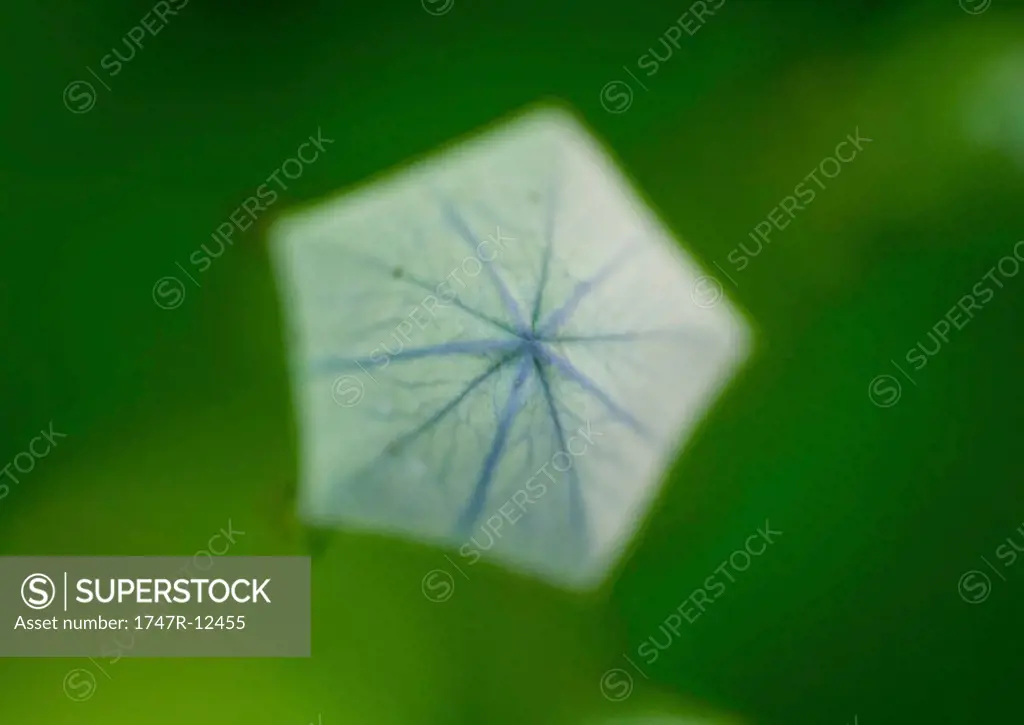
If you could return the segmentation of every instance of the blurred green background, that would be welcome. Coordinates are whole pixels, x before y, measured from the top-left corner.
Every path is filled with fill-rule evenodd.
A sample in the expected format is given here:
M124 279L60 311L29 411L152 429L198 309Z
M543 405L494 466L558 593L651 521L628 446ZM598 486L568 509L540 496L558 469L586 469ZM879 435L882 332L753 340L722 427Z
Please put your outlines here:
M761 2L728 0L639 87L626 73L687 9L688 3L471 2L362 4L191 0L102 88L89 74L153 6L146 1L52 2L5 8L4 225L0 288L5 335L0 460L5 466L49 423L68 436L0 499L0 555L193 554L230 521L242 534L231 555L303 554L314 546L314 656L308 660L0 660L0 723L275 723L572 723L653 712L726 713L750 723L825 725L1019 720L1024 564L1004 568L993 552L1010 537L1024 547L1022 478L1024 274L1013 279L917 373L902 361L939 319L1024 237L1024 7L1008 0ZM376 537L345 535L314 543L289 514L297 458L278 302L259 228L249 231L189 287L179 308L160 309L151 294L318 127L337 142L281 195L272 212L354 185L544 98L569 103L600 136L671 228L712 271L772 209L855 128L873 141L726 288L759 327L759 354L713 411L669 475L663 494L623 562L599 592L571 595L481 564L440 604L421 592L423 574L448 565L441 550ZM635 654L664 621L765 519L784 534L649 666ZM957 591L962 574L989 570L992 596L971 605ZM78 79L94 82L95 107L73 114L61 94ZM632 85L632 103L622 114L602 108L601 89L614 80ZM897 404L880 408L867 393L878 374L901 383ZM602 692L603 673L619 668L616 681Z

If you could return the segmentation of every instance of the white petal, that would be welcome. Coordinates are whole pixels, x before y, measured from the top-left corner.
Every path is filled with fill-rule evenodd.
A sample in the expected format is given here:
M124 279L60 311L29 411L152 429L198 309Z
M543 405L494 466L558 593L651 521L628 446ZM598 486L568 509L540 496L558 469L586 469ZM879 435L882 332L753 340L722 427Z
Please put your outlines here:
M703 273L629 187L621 173L581 126L565 113L541 110L371 186L283 218L271 232L287 314L301 439L301 514L312 523L384 530L453 546L470 563L479 554L567 586L592 587L607 573L645 512L680 445L748 354L749 329L726 299L694 295Z

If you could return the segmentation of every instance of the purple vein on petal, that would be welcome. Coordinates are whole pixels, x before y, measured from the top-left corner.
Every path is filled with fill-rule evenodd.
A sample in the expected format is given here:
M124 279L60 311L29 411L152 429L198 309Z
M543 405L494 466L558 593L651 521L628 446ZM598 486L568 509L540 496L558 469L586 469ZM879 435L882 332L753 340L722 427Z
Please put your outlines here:
M313 364L309 373L315 375L351 371L368 367L381 367L384 363L399 362L435 357L446 357L463 355L476 356L486 356L494 353L509 352L520 347L524 343L520 339L482 340L456 341L404 350L390 355L357 357L329 357Z
M393 452L407 444L433 426L437 424L454 409L471 393L485 381L496 373L516 356L512 355L506 355L491 365L483 372L468 382L463 390L441 407L425 421L415 428L393 440L387 449Z
M540 274L531 316L531 329L536 332L543 300L544 293L550 272L550 265L553 253L554 239L554 231L559 189L554 182L548 188L545 200L544 249Z
M569 361L549 349L543 349L544 360L565 377L575 382L596 398L615 416L625 423L636 432L649 439L653 437L650 431L624 408L617 403L595 383L580 371Z
M517 334L515 329L505 323L463 303L457 296L449 302L454 306L465 312L502 330L513 334ZM403 272L401 280L434 295L438 294L438 289L443 282L432 285L430 282L412 273ZM392 274L393 266L382 260L372 256L349 250L350 255L357 258L365 264L388 274Z
M504 356L467 383L464 388L418 425L395 438L385 447L381 457L363 467L357 474L352 477L357 484L361 481L372 480L367 478L365 474L385 456L397 453L405 446L412 442L431 428L437 425L463 402L470 394L507 364L518 356L515 352ZM339 488L338 492L339 496L343 489Z
M493 265L493 260L486 261L480 260L483 267L487 272L498 293L507 312L513 319L516 327L523 332L526 328L522 314L516 301ZM445 219L474 252L479 245L468 225L461 215L452 203L448 201L442 201L442 211Z
M586 515L578 472L575 465L570 465L569 471L570 479L569 493L570 509L570 527L576 531L585 548L588 537ZM547 375L539 361L534 357L534 364L542 389L547 407L555 429L559 452L570 456L566 442L565 433Z
M578 283L565 303L551 314L544 322L538 332L538 336L545 337L557 332L573 314L578 306L587 295L614 273L621 264L623 259L632 251L631 247L627 246L622 249L590 278Z
M573 343L630 342L638 342L667 340L688 341L695 344L704 344L719 341L721 337L711 331L693 327L694 328L671 330L654 330L633 332L605 333L593 335L572 335L540 338L545 342L550 344Z
M507 402L501 414L492 444L487 455L468 504L458 519L457 530L461 532L468 532L479 518L485 504L496 469L515 419L524 406L522 388L533 366L532 356L523 354L520 359L519 369Z

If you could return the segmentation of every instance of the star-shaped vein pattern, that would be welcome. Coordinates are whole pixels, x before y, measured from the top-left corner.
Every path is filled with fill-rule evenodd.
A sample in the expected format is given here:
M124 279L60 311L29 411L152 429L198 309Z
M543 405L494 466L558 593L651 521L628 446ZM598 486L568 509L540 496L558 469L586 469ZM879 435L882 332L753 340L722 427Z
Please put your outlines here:
M451 546L465 556L475 552L567 586L587 587L600 580L635 529L681 443L748 352L748 328L725 300L710 308L696 305L691 294L701 270L674 242L584 130L562 112L541 111L382 182L285 218L274 227L272 242L287 314L300 434L301 513L312 523L385 531Z

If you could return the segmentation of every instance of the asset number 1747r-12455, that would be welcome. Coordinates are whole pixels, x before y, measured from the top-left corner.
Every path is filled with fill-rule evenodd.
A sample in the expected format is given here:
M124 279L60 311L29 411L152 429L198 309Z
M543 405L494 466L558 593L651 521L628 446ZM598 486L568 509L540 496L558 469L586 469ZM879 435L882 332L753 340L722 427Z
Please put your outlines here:
M192 617L187 617L179 615L164 615L158 616L142 615L134 617L135 629L142 630L154 629L187 630L241 630L245 628L245 615L229 615L225 616L199 615Z

